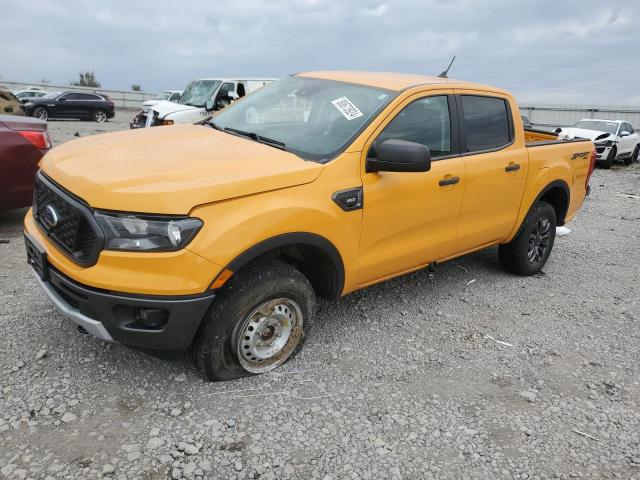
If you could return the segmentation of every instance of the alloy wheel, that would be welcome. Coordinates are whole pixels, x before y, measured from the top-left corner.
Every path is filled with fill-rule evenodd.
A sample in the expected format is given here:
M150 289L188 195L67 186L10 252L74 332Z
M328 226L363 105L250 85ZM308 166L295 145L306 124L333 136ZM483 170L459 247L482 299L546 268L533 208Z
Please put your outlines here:
M537 222L530 234L527 252L528 261L533 264L540 262L545 256L549 249L551 234L551 222L546 218L542 216Z

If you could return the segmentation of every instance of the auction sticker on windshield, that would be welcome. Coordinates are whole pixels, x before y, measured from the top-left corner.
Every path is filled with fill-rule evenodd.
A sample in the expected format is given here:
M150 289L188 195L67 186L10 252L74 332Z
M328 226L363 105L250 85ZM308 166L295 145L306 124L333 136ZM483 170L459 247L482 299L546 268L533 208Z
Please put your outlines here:
M341 97L331 102L342 114L347 120L352 120L364 115L347 97Z

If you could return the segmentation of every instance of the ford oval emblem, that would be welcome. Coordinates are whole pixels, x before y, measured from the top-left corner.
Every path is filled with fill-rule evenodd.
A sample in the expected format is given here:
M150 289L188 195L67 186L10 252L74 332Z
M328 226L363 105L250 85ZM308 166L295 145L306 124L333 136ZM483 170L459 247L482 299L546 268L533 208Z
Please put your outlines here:
M52 205L47 205L44 210L43 215L43 221L47 228L53 228L58 225L59 221L58 213Z

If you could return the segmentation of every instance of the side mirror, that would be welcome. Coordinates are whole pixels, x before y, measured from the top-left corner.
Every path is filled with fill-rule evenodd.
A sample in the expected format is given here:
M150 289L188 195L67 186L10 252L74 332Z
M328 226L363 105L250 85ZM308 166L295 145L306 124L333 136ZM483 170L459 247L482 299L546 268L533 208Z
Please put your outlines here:
M205 104L205 110L210 111L214 110L214 103L213 99L208 99Z
M630 133L628 131L624 131L620 133L620 137L626 137L630 135Z
M64 97L63 97L59 99L60 102L64 102L68 100Z
M426 172L430 170L431 166L431 155L427 146L413 142L395 139L391 139L383 142L376 147L377 158L368 158L366 161L366 173L383 171L396 172Z
M239 97L237 93L233 91L229 91L228 93L227 91L227 96L230 100L234 101L238 99Z

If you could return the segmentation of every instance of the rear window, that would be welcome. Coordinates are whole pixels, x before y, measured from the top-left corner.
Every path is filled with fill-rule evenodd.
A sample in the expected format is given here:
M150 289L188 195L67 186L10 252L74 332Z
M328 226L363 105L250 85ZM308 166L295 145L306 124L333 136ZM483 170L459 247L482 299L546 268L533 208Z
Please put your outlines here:
M463 95L461 99L464 113L464 120L466 135L466 142L467 152L474 152L499 148L508 145L511 141L511 131L508 107L504 99L482 96Z

